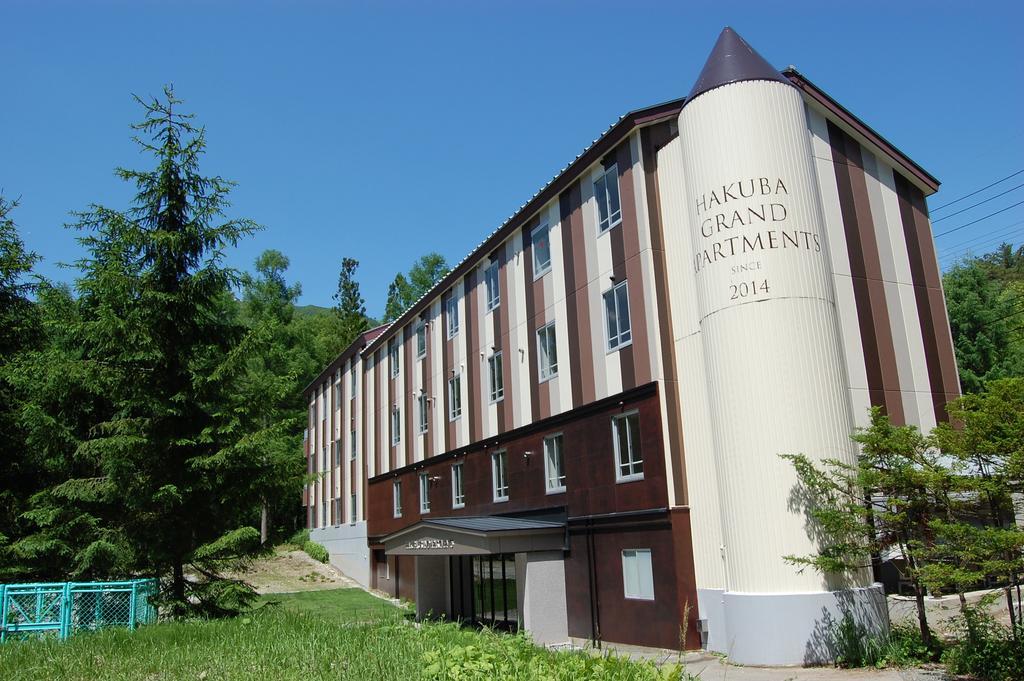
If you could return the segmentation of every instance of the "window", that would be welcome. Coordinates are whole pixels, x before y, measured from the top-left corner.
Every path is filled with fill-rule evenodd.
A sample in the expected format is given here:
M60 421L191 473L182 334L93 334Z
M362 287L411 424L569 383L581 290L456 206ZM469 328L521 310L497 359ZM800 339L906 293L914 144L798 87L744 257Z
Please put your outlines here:
M333 386L333 405L335 410L341 409L342 388L340 378Z
M500 292L498 272L498 262L495 261L490 264L485 271L486 298L487 302L486 310L491 311L500 305Z
M507 477L507 455L505 451L500 451L492 454L492 470L493 492L493 498L495 502L502 502L508 500L509 487Z
M639 438L639 421L637 411L612 418L613 437L616 460L616 475L619 482L643 478L643 462L641 456Z
M553 322L538 330L537 334L538 342L539 366L539 378L541 382L552 378L556 376L558 372L557 352L556 341L555 326Z
M356 397L357 391L357 374L355 365L353 362L352 366L350 378L350 397Z
M401 439L401 415L400 408L396 405L392 407L391 420L391 439L392 445L397 445Z
M504 395L503 382L503 361L501 352L497 352L489 358L488 362L489 366L490 390L490 402L496 402L502 400Z
M604 232L621 223L621 213L619 197L618 177L617 166L613 164L594 184L594 192L599 214L599 232Z
M463 480L463 463L458 463L452 465L452 508L463 508L465 505L465 496Z
M355 429L350 430L350 459L355 460L357 456L357 434Z
M624 594L626 599L654 600L654 594L651 549L630 549L622 551Z
M607 346L609 351L631 344L631 330L627 282L623 281L603 294L607 326Z
M419 478L420 508L420 514L425 514L430 512L429 490L429 484L430 482L428 473L420 473Z
M399 362L399 345L397 341L392 341L389 345L388 354L389 352L390 376L393 378L398 376L400 367Z
M336 440L331 443L332 460L335 467L340 466L341 462L341 453L340 442Z
M420 394L418 397L418 432L422 434L427 432L428 428L428 397L424 394Z
M333 524L337 526L341 524L341 514L340 499L334 499L332 502L332 514Z
M564 492L566 488L566 479L564 465L563 449L562 445L563 441L562 434L546 437L543 442L547 493L555 493Z
M350 496L350 507L349 524L355 525L357 521L357 496L354 491Z
M445 302L446 312L447 338L451 339L459 333L459 317L458 300L453 292Z
M533 260L534 278L538 277L551 270L551 256L549 236L549 227L547 223L543 223L534 229L531 234L531 238L533 253Z
M449 420L456 420L462 415L461 396L461 376L457 374L448 380L449 416Z
M401 493L401 481L393 481L393 513L394 517L398 518L402 516Z
M425 322L421 320L417 323L416 330L416 344L417 358L423 358L426 354L426 327Z

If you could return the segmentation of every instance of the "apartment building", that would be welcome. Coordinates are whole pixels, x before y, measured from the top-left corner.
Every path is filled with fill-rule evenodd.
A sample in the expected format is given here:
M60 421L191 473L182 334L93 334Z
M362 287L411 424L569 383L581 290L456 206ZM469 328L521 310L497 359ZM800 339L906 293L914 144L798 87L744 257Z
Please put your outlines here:
M688 96L625 114L394 323L366 332L308 386L309 424L305 445L310 472L320 475L304 494L309 527L340 567L365 585L416 601L419 616L441 615L507 629L526 628L539 643L579 640L718 650L743 663L788 664L824 660L829 653L814 644L825 619L850 611L869 628L886 627L884 596L868 575L823 576L797 570L782 557L814 550L814 532L790 496L797 481L782 452L853 461L852 428L866 423L868 407L880 404L896 422L928 428L945 418L944 405L960 391L925 198L939 188L936 179L793 68L778 72L731 30L724 30Z

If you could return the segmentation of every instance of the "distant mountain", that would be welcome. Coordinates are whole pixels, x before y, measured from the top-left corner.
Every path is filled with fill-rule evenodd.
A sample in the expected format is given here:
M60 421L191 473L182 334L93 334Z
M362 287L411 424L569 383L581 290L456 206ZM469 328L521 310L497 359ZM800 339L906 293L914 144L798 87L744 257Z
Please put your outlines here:
M329 313L333 308L314 305L297 305L294 309L296 315L301 317L304 316L312 316L324 313Z

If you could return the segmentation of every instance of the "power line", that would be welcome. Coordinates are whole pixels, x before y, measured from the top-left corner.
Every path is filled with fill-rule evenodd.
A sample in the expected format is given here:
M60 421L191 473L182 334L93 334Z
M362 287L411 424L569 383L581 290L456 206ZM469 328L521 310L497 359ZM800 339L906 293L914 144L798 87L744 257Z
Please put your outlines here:
M1023 183L972 205L968 207L949 214L937 219L933 220L933 223L961 214L1001 196L1021 188L1024 187L1024 183Z
M974 191L933 209L930 209L932 213L945 208L977 194L1020 174L1024 173L1024 169L1022 169L975 191Z
M1017 206L1024 204L1024 201L1020 201L1016 203L977 219L941 233L935 235L935 239L955 232L972 225L994 216L1000 214Z
M1024 230L1020 225L1024 225L1024 220L1022 220L995 231L974 237L956 244L937 249L940 254L947 255L953 253L970 251L990 242L1012 237Z

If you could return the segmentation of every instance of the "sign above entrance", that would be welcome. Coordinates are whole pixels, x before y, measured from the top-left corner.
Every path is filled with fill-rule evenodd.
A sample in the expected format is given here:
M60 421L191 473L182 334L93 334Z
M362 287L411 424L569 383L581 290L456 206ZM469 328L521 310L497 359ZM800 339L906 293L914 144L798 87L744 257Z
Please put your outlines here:
M408 550L449 550L455 548L455 541L448 539L426 538L419 538L406 543L404 548Z

